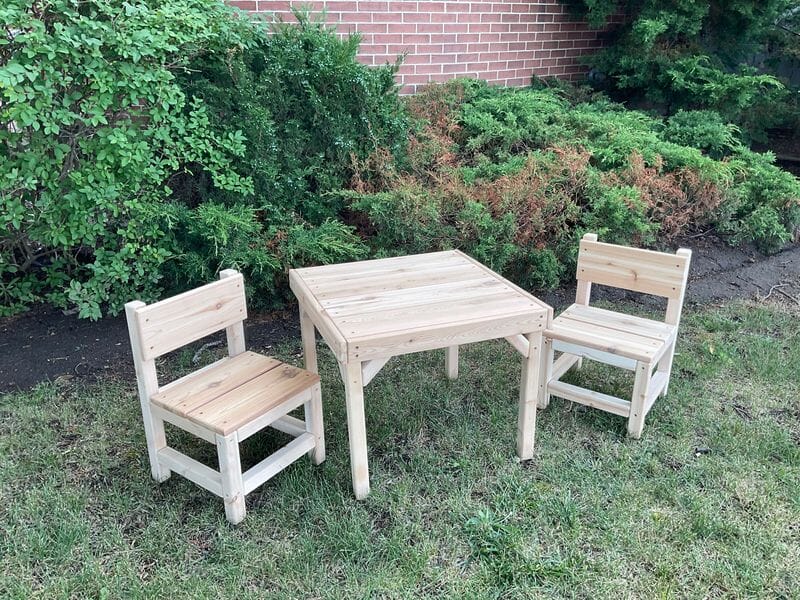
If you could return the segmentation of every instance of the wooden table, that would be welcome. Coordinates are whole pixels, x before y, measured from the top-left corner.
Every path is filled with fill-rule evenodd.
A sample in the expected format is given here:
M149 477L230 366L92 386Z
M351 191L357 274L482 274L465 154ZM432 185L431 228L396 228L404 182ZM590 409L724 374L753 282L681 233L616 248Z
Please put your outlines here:
M446 373L452 379L458 375L458 345L500 338L507 340L523 355L517 438L517 453L521 459L530 459L533 453L537 400L543 389L542 333L552 316L552 308L459 250L290 270L290 286L299 300L301 329L306 369L317 373L316 328L338 360L345 387L353 488L357 498L364 498L369 492L369 478L363 389L392 356L446 347Z

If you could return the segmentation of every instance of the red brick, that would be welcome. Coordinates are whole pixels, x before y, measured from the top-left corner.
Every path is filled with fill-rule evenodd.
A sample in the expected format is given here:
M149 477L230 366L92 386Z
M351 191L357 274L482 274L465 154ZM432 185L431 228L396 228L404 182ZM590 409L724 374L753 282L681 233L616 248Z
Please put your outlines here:
M415 74L437 74L442 72L442 64L429 64L427 65L417 65L415 68Z
M254 0L233 0L228 3L233 6L242 10L249 11L255 11L257 8L257 2Z
M445 10L445 2L423 2L418 2L418 11L428 13L443 13Z
M587 68L578 59L601 48L600 32L574 20L565 9L562 0L516 1L510 2L435 0L327 0L302 1L298 0L229 0L230 4L249 11L271 12L293 23L290 6L311 6L312 12L327 9L328 21L341 37L357 32L363 37L358 61L370 65L393 62L398 55L407 53L406 61L399 70L397 78L402 93L416 92L429 81L443 81L458 76L474 76L501 85L528 85L531 73L541 76L553 75L576 80L584 79ZM621 15L615 15L610 22L621 23Z

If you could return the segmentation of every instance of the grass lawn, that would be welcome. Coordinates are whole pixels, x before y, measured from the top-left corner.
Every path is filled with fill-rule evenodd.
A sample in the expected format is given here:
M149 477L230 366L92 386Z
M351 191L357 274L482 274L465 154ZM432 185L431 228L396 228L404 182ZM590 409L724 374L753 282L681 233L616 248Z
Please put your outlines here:
M625 419L555 399L538 417L536 459L522 465L514 458L519 358L504 341L464 347L457 382L445 379L443 351L407 356L392 361L366 390L372 494L360 503L351 494L343 389L331 354L321 352L328 458L320 468L302 459L248 497L248 517L238 528L227 525L220 500L176 475L160 486L150 479L133 377L84 385L68 381L43 384L31 391L3 396L0 406L0 597L211 597L263 598L466 597L674 598L737 597L798 598L800 580L800 309L738 303L701 310L687 306L669 397L654 406L640 441L627 440ZM602 383L606 391L627 396L631 377L589 363L572 379ZM282 433L257 434L244 445L246 467L275 447ZM216 467L213 446L169 430L179 446ZM298 346L283 345L277 355L291 362L300 362ZM188 363L189 352L167 367L177 373Z

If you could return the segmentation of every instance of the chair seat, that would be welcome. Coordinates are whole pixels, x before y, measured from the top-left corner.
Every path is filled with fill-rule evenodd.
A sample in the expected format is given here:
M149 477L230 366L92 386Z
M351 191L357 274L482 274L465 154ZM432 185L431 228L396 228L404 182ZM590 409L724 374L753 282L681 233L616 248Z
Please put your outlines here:
M677 327L665 323L619 313L589 306L574 304L555 318L544 334L552 339L624 357L637 361L651 363L657 361L676 338Z
M161 388L150 398L153 404L195 423L220 435L228 435L305 391L319 382L319 376L310 372L253 352L248 351L231 358L225 358Z

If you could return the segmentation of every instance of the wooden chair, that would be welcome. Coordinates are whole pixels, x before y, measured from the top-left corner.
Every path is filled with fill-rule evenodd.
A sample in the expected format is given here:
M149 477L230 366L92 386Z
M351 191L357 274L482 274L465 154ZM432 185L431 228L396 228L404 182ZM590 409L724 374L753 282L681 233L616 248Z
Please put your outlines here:
M554 319L545 333L546 389L538 407L545 408L551 395L627 417L629 436L639 439L645 418L656 398L667 394L681 313L687 282L691 253L689 249L679 249L675 255L597 242L597 234L587 233L582 239L578 258L576 302ZM633 395L630 401L604 394L560 381L561 377L573 366L580 367L584 357L635 372ZM589 303L593 283L664 297L668 299L665 321L661 322L593 307ZM555 351L562 352L558 359L554 361Z
M224 499L226 516L231 523L239 523L245 516L245 496L305 453L309 454L315 464L321 463L325 456L321 395L318 375L245 350L243 322L247 317L243 276L234 270L225 270L220 273L221 280L150 305L136 300L125 305L152 475L157 482L164 482L174 471ZM164 386L159 386L155 361L157 357L222 329L226 331L229 356ZM296 436L294 440L244 473L240 464L239 443L267 426ZM219 472L166 445L165 421L217 446ZM302 404L305 408L305 422L287 414Z

